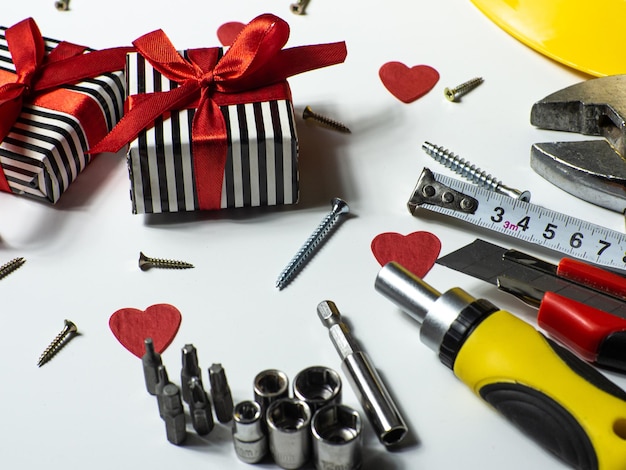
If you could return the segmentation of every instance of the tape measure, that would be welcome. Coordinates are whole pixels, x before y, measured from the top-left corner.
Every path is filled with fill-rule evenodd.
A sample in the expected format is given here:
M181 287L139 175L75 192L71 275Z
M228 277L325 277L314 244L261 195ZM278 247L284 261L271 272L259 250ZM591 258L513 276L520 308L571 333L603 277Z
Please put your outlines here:
M416 215L417 208L421 208L447 215L502 234L507 236L552 249L562 254L596 264L621 270L626 270L626 234L622 233L539 206L433 172L425 167L407 204L412 214Z

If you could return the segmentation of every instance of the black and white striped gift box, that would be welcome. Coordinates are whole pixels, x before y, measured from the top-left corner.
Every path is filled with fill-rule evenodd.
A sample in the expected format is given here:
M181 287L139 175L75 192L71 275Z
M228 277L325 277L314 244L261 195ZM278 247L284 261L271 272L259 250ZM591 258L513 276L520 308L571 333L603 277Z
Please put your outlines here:
M228 152L221 197L221 208L265 206L297 203L298 197L298 150L293 107L290 100L276 100L225 106L221 106L228 132ZM193 157L191 149L191 125L194 109L173 111L167 119L158 119L154 126L143 131L130 145L128 156L129 173L131 182L131 196L134 213L154 213L199 210L193 164ZM127 55L128 94L171 90L177 84L159 74L140 54L132 53Z
M96 144L87 140L87 133L77 116L33 105L25 104L17 121L6 138L0 144L0 163L12 193L28 195L54 204L90 161L90 155L84 153L90 145ZM63 88L82 95L87 99L94 101L102 113L109 131L122 116L125 91L124 71L120 71L106 74ZM14 73L15 69L4 34L5 28L0 28L0 69ZM52 50L60 42L45 38L46 52Z

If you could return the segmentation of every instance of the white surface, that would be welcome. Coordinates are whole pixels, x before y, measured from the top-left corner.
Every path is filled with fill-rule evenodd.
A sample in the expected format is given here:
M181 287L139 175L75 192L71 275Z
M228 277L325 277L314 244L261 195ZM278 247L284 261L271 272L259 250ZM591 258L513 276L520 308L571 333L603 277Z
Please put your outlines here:
M296 115L307 105L350 126L352 135L343 135L299 122L301 201L297 206L265 210L239 210L153 217L131 215L126 166L122 155L100 155L54 207L0 193L0 262L24 255L27 265L1 282L3 305L0 368L4 382L0 407L0 459L3 468L152 468L249 468L235 457L228 428L219 425L205 440L190 433L187 444L178 448L167 443L154 398L145 392L140 362L118 343L107 327L110 314L123 307L145 308L155 303L171 303L183 313L182 327L163 358L171 377L178 382L181 346L194 343L204 374L212 362L223 363L236 401L251 398L253 375L266 368L280 368L291 377L309 365L322 364L339 370L339 359L316 315L316 305L326 298L334 301L353 327L354 335L380 370L406 416L412 432L412 443L400 452L387 452L376 440L367 422L364 441L365 469L464 468L498 469L565 468L560 462L534 444L468 391L419 340L418 326L374 290L373 283L379 268L368 246L381 232L433 231L442 241L444 254L481 237L509 247L512 242L438 216L413 218L404 207L421 169L426 165L445 173L419 148L424 140L448 147L514 187L532 190L534 202L622 231L622 216L587 204L553 187L529 168L529 150L532 142L577 138L534 129L528 122L532 103L555 90L587 78L539 55L503 33L466 0L361 2L311 1L305 17L290 14L289 1L109 1L71 0L71 12L56 12L53 0L5 1L0 22L7 27L31 15L46 36L99 48L126 45L143 34L161 27L179 49L219 45L215 32L226 21L246 22L265 11L279 15L291 24L290 46L346 40L349 54L346 63L291 78ZM333 195L347 199L353 213L293 283L280 293L274 287L275 278L329 209ZM377 70L387 61L431 65L441 73L441 80L429 94L409 105L397 101L381 84ZM426 280L440 291L458 285L532 320L533 311L479 281L436 265ZM82 332L53 361L39 369L34 365L40 353L61 328L65 317L73 320ZM186 260L196 265L195 270L141 272L136 265L140 249L151 256ZM476 76L485 77L485 83L456 103L445 101L442 90ZM361 410L352 392L344 381L344 402ZM626 380L611 376L624 387ZM515 245L532 253L533 247Z

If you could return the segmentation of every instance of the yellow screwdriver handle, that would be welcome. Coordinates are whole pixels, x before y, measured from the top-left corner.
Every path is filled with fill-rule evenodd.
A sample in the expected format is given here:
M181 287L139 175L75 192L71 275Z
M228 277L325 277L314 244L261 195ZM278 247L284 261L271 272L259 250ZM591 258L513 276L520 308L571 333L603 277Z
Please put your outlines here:
M479 396L495 408L528 435L574 468L589 470L626 470L626 392L570 352L548 339L530 325L505 311L500 310L484 318L470 334L460 349L453 366L454 373Z

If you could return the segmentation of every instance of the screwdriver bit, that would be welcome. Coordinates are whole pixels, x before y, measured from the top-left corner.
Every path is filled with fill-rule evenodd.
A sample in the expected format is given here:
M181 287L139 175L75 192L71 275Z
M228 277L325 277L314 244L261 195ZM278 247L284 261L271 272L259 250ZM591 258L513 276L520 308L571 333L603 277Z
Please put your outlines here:
M181 444L186 438L186 424L184 411L180 395L180 391L177 385L170 383L165 386L162 391L163 413L162 417L166 425L166 433L168 441L177 445Z
M164 365L159 365L157 368L157 382L155 388L155 393L159 410L160 415L163 419L164 414L163 395L163 391L165 387L171 383L169 379L167 371Z
M142 357L142 362L146 388L149 394L156 395L156 387L158 380L158 368L162 363L162 357L155 351L152 338L146 338L144 341L145 349L145 353Z
M201 370L198 364L197 352L193 344L186 344L182 349L182 361L181 378L182 398L188 405L191 401L191 394L189 384L192 377L197 377L201 381Z
M189 405L191 421L194 429L199 435L205 435L210 433L214 426L213 416L212 415L211 404L199 378L197 377L192 377L189 384L189 387L191 398Z
M215 363L208 369L211 388L211 395L217 419L221 423L226 423L232 420L233 414L233 401L230 388L227 381L224 369L220 363Z

